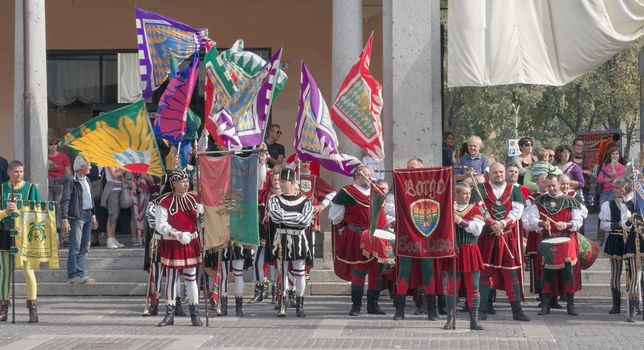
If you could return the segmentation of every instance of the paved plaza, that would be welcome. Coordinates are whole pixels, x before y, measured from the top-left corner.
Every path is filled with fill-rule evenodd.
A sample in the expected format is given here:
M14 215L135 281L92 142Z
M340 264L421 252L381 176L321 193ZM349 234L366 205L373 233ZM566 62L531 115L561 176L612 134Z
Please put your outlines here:
M554 310L546 317L536 315L536 304L532 296L525 307L526 313L533 321L526 323L512 322L508 304L502 301L497 304L498 313L484 323L486 331L473 332L469 330L468 314L458 313L457 331L445 331L441 329L444 321L428 321L423 317L413 315L413 303L407 302L407 320L395 322L391 319L394 310L390 302L381 301L388 315L382 316L363 315L359 317L348 317L349 297L308 297L305 302L306 318L295 318L293 309L285 319L277 318L272 304L266 302L256 305L244 305L245 318L231 316L211 318L209 327L191 327L189 317L175 317L175 326L160 328L155 326L162 317L141 317L144 299L127 297L41 297L39 308L41 323L31 325L26 323L27 314L23 299L18 301L16 325L9 323L0 325L0 348L21 350L28 349L52 350L57 349L205 349L216 348L239 349L501 349L644 349L644 322L626 323L624 315L607 315L610 299L577 299L579 317L568 317L563 310ZM234 316L234 304L228 309Z

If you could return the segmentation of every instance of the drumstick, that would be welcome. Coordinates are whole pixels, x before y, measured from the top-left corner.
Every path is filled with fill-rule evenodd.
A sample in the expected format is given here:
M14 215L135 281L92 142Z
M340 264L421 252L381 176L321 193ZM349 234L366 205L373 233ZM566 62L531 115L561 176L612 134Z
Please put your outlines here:
M540 212L539 211L540 216L541 216L546 219L551 223L555 225L556 225L557 222L550 218L546 215ZM549 236L552 236L551 231L550 229L546 230L548 231Z

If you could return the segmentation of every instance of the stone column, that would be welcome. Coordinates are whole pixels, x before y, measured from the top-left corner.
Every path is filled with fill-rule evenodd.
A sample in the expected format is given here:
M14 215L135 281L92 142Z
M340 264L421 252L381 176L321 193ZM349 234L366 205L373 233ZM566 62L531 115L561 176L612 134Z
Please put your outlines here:
M383 77L384 107L383 116L385 133L386 167L405 167L408 159L412 157L420 157L426 166L440 166L442 162L441 155L442 136L441 115L441 70L440 43L440 0L409 0L403 1L383 0Z
M14 78L13 95L14 99L13 110L14 125L13 130L14 135L13 142L13 154L12 159L7 159L10 163L13 159L24 160L24 145L23 140L24 136L24 101L23 97L24 93L24 60L23 13L23 4L24 0L15 0L15 5L14 28L15 32L14 39Z
M362 50L363 44L362 0L333 0L332 21L332 87L331 94L325 96L329 109L332 108L332 102L349 70L357 61ZM361 149L347 138L341 131L336 130L340 146L338 151L355 156L360 159L363 153ZM333 172L332 180L334 188L338 188L352 182L352 179Z
M15 151L16 159L19 155L25 164L25 178L38 186L43 198L47 192L47 141L48 136L47 99L47 80L45 8L45 0L17 0L16 6L17 13L19 2L21 13L15 18L23 18L15 22L23 25L21 32L22 50L16 50L16 77L22 72L22 79L15 84L22 85L22 91L16 91L16 113L14 113L14 123L16 131L22 126L23 134L16 134ZM20 35L16 30L16 36ZM15 86L14 91L19 88ZM21 65L23 69L19 71Z

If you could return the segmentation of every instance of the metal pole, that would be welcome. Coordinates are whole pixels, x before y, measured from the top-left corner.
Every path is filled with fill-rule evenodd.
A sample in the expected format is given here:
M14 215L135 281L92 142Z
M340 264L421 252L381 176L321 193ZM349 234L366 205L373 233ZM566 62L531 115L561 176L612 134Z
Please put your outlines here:
M30 163L30 156L31 138L30 134L31 130L30 123L31 85L29 67L30 59L29 50L30 46L29 17L29 0L23 0L23 52L24 62L23 66L24 80L24 91L23 95L24 111L23 121L24 123L23 134L24 144L24 158L23 160L25 165L24 176L26 179L30 179L31 168Z

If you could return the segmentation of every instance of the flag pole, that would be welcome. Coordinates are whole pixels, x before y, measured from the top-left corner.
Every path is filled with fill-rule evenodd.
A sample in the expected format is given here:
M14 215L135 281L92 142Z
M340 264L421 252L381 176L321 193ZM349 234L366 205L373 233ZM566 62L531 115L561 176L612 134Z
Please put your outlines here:
M199 226L199 222L200 220L198 215L197 223L198 231L201 231L200 239L201 241L201 254L202 260L199 271L199 280L201 284L202 280L205 285L203 289L204 293L204 306L206 323L206 327L209 327L208 301L209 291L209 284L208 275L205 271L205 256L204 241L205 225L201 225L201 229ZM195 173L197 182L196 187L197 194L200 200L202 199L201 189L200 168L199 164L200 160L199 157L199 153L195 153ZM203 207L203 201L202 204Z
M457 235L456 229L453 230L454 234L453 236L454 248L454 256L452 262L453 262L452 267L452 279L455 283L453 285L454 290L454 294L452 306L453 320L452 325L452 329L456 329L456 313L457 303L458 291L456 287L457 285L456 281L457 259L458 253L457 240L456 233ZM455 189L454 172L454 168L452 168L451 175L452 175L451 179L451 183L452 195L454 195ZM452 222L452 226L454 229L454 223ZM452 221L453 221L453 214L452 216ZM467 297L466 299L466 305L467 303ZM453 206L453 203L450 204Z

